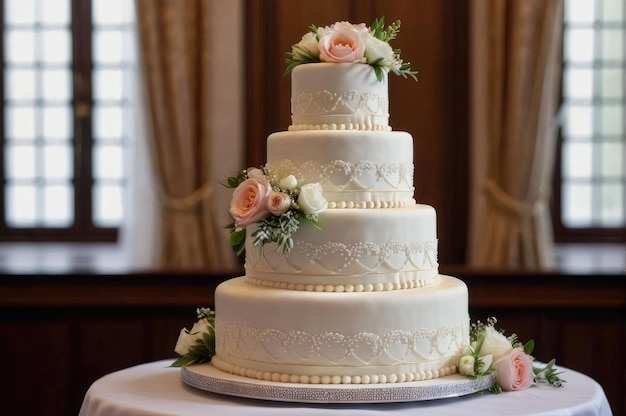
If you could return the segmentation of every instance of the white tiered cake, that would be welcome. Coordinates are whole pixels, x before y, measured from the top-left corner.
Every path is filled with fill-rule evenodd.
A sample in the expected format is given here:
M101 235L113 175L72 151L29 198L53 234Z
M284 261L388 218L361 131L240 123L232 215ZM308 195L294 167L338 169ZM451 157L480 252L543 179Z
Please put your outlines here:
M223 282L215 292L215 327L216 353L211 363L220 370L256 379L303 383L392 383L436 378L454 373L460 357L469 342L468 294L466 285L455 277L439 275L437 257L436 212L431 206L416 203L413 196L413 139L409 133L392 131L389 125L387 71L375 72L370 65L359 63L309 63L294 67L292 73L292 124L288 131L271 134L267 141L268 160L264 171L270 182L291 190L288 178L295 179L299 188L307 184L319 184L323 203L314 213L316 222L301 221L288 242L269 239L259 245L260 221L239 226L246 229L245 254L245 276ZM269 188L264 197L278 190ZM247 203L254 204L255 192Z

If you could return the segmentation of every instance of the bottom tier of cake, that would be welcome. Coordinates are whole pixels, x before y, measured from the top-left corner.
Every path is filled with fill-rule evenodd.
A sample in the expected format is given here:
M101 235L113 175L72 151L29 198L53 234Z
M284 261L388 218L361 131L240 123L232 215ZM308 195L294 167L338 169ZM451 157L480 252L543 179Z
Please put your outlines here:
M453 277L442 275L437 284L425 287L381 292L355 293L298 291L249 285L244 276L229 280L219 285L215 294L216 324L216 355L212 362L219 369L232 373L265 380L304 383L356 383L367 384L412 381L439 377L455 373L459 357L468 344L469 331L468 292L465 283Z

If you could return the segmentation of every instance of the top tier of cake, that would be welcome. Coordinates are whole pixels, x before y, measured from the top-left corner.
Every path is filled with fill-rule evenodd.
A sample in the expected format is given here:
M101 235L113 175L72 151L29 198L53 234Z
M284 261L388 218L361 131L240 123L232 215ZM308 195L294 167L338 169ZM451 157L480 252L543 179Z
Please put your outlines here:
M353 130L390 131L387 72L385 72L381 81L377 79L374 71L370 65L361 64L316 63L296 66L291 73L291 101L292 123L288 130Z

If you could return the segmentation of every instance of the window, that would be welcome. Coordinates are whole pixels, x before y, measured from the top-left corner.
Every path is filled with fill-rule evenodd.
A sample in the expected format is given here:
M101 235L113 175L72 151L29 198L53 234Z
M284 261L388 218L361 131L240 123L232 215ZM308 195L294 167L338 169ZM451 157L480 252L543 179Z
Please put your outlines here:
M2 0L2 54L3 81L0 91L2 106L0 113L0 178L3 188L0 194L0 238L5 241L27 240L58 241L115 241L117 228L123 220L123 194L125 183L124 159L128 142L133 130L131 77L136 55L134 48L134 6L131 0Z
M557 205L557 237L567 240L587 240L596 238L600 241L623 240L626 221L626 136L624 122L625 110L625 62L624 58L626 33L624 27L626 9L622 0L566 0L564 17L562 137L560 150L561 156L556 178L560 194L556 195Z

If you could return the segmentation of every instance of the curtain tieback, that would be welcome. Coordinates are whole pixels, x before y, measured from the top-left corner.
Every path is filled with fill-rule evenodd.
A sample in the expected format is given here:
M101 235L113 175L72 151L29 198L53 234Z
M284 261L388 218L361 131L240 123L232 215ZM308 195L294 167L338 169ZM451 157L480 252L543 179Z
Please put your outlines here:
M190 209L206 199L212 194L213 188L208 180L204 184L185 197L172 197L164 193L161 194L161 201L164 206L170 209L182 211Z
M529 217L541 209L546 198L546 194L542 192L534 202L530 203L522 202L514 198L506 192L498 185L494 179L488 178L486 181L486 188L488 197L498 206L505 211L520 218Z

